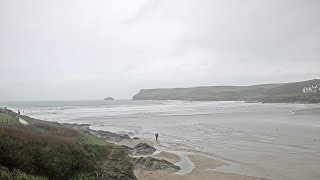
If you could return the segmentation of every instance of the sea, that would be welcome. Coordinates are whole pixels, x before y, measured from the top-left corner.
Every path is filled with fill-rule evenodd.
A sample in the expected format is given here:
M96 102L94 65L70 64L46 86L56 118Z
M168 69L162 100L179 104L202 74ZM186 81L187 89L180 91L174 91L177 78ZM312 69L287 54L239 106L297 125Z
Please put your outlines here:
M105 130L115 132L129 132L132 136L154 141L154 134L159 133L159 140L155 145L158 151L166 151L178 153L182 158L181 167L184 174L190 172L194 166L187 155L191 153L203 154L218 160L225 161L228 165L208 170L231 173L281 180L316 180L320 178L320 104L270 104L235 102L159 101L143 101L121 100L108 101L98 100L96 101L65 101L21 102L0 102L0 107L7 107L16 111L19 110L24 114L37 119L66 123L90 124L92 129Z

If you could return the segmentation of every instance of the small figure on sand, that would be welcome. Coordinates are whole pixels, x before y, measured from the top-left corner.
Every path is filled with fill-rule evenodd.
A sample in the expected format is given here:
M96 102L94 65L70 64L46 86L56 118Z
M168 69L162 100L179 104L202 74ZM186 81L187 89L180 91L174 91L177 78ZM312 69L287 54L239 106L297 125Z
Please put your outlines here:
M155 133L155 137L157 141L158 139L158 133Z

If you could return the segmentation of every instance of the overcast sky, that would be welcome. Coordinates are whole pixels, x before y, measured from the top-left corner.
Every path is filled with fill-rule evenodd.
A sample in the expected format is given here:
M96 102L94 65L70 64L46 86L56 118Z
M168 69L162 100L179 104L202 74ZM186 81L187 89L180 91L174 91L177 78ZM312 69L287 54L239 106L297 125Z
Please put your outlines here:
M315 0L189 0L35 0L0 0L0 101L23 100L61 100L84 99L102 99L108 96L125 99L129 99L141 89L164 87L180 87L222 85L245 85L265 83L296 81L320 78L320 1Z

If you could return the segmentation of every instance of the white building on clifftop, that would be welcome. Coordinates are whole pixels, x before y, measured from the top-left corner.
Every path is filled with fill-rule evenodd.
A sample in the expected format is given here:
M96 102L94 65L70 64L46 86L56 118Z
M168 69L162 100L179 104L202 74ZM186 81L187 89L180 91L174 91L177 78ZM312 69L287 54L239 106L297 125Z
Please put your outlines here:
M303 92L306 93L313 93L320 92L320 85L312 85L314 86L305 87L303 88Z

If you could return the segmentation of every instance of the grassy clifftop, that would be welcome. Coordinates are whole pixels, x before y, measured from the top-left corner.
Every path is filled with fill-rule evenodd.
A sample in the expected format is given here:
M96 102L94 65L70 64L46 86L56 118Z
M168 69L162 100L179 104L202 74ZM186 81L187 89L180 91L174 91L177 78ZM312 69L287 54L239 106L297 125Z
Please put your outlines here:
M127 180L136 179L133 172L133 166L128 156L122 148L106 141L86 133L74 130L55 123L41 121L24 116L23 118L30 123L26 126L17 123L5 125L0 125L0 179L80 179L122 179Z
M268 84L248 86L212 86L204 87L182 88L153 89L145 89L141 90L138 94L133 97L133 100L182 100L205 101L240 101L275 102L285 102L320 103L320 93L310 94L304 94L302 91L303 87L315 85L320 84L320 80L316 79L307 81L290 83L274 84Z

